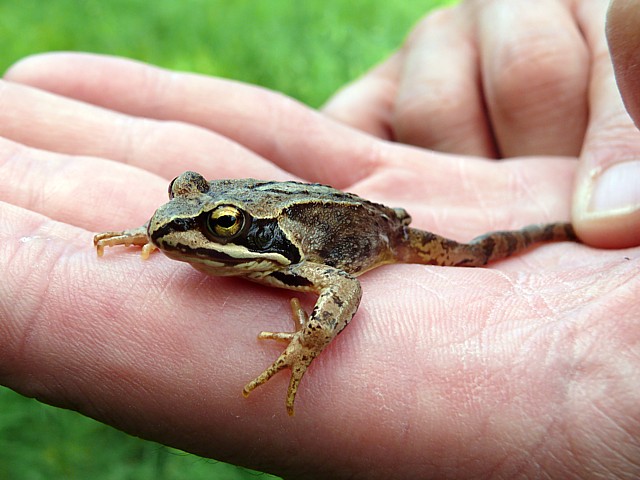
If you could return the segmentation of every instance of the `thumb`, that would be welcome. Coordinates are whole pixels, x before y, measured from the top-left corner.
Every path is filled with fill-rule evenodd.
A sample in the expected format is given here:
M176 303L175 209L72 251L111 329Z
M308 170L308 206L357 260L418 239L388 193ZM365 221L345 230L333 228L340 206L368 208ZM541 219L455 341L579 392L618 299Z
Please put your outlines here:
M640 245L640 132L634 125L629 114L635 119L636 125L640 124L640 21L640 7L635 0L613 0L607 20L607 32L620 90L618 89L601 22L604 16L584 13L582 26L592 51L593 64L589 97L591 116L577 174L572 215L572 220L579 237L586 243L594 246L608 248L622 248ZM619 93L624 97L624 105Z
M634 0L613 0L610 6L607 17L606 33L618 87L622 95L625 107L639 129L640 127L640 5Z

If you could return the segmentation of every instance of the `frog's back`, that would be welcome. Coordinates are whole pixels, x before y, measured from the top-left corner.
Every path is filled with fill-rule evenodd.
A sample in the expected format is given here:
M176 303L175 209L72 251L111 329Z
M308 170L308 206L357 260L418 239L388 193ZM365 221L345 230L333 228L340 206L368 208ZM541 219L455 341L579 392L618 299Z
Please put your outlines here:
M308 185L303 188L302 196L283 210L282 226L294 234L292 241L299 245L307 260L328 265L356 275L382 264L395 261L393 246L398 243L398 238L405 235L405 225L410 219L404 210L391 208L363 199L358 196L321 185Z
M378 265L395 261L395 255L392 250L398 238L406 235L405 227L411 219L403 209L394 209L364 199L354 194L341 191L325 185L312 183L264 181L252 179L211 181L211 196L230 200L248 210L254 218L267 218L277 215L279 225L289 239L299 247L305 260L332 266L357 275Z
M272 212L274 208L285 208L289 205L311 200L321 200L325 202L366 202L356 195L344 192L323 184L288 181L267 181L248 178L247 179L215 180L210 182L210 195L214 198L219 198L233 201L235 203L245 205L247 209L257 216L263 209Z

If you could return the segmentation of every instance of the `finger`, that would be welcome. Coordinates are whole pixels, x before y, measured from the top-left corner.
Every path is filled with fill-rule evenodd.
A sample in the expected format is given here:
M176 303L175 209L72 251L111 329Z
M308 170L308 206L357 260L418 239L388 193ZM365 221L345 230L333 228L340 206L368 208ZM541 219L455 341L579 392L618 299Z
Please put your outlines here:
M612 57L617 83L622 95L625 106L639 129L640 127L640 30L636 27L640 24L640 10L636 1L628 0L615 0L611 3L608 13L607 27L606 29L608 42Z
M99 261L85 245L85 231L52 221L32 212L0 202L0 269L6 278L0 285L0 383L28 396L56 405L76 410L129 432L161 441L175 442L181 436L159 432L155 427L158 417L190 430L200 426L203 433L224 431L229 418L247 415L259 423L259 416L282 405L281 398L274 393L272 401L252 410L240 394L247 370L258 370L270 355L255 348L255 332L246 328L246 321L234 322L232 314L212 316L237 291L232 282L214 279L202 281L198 272L159 256L143 265L126 255L113 255ZM258 315L258 307L271 317L286 317L285 306L271 310L279 302L266 302L260 290L247 282L244 290L256 301L254 315ZM176 401L183 406L175 417ZM181 442L186 449L189 442L182 438ZM212 409L223 414L210 415Z
M167 180L144 170L120 163L94 157L74 156L40 150L28 147L0 138L0 178L5 179L0 185L0 200L58 221L83 228L90 231L117 230L141 225L147 222L157 207L167 201ZM89 237L86 245L91 246Z
M401 301L410 306L408 315L397 315L397 309L389 309L389 283L373 273L367 322L356 324L317 360L313 374L306 378L305 394L300 395L298 419L287 419L281 401L287 378L278 376L256 396L244 401L239 392L248 372L258 370L273 353L257 348L254 331L247 327L246 317L288 318L286 302L266 302L263 289L245 282L239 295L239 283L226 279L202 281L200 273L188 274L186 265L176 266L161 257L144 266L111 255L109 266L99 264L76 247L77 229L49 222L39 216L1 203L0 270L10 273L11 282L0 282L0 381L22 393L81 412L129 432L214 458L228 458L230 448L235 460L264 467L289 452L298 452L296 468L327 469L327 460L312 453L331 444L331 470L344 471L345 465L363 471L369 468L369 458L354 465L353 451L362 444L352 438L374 438L375 451L385 450L380 471L391 471L409 444L407 477L430 449L441 449L442 438L454 438L455 447L473 437L476 445L486 445L486 418L504 412L504 402L494 402L496 389L507 388L527 398L508 412L511 417L537 417L541 404L559 382L542 360L549 356L549 348L516 349L503 346L530 341L530 329L542 329L551 321L549 311L560 312L560 322L582 304L581 292L566 295L567 266L546 275L509 274L481 268L463 272L449 268L446 275L424 268L400 267L393 279ZM473 392L479 401L470 405L465 389L471 379L487 374L479 355L493 354L503 368L490 372L488 381ZM512 455L535 448L549 429L540 427L536 436L519 439ZM322 428L337 412L356 435L335 437L335 428ZM463 366L450 345L473 345L471 366ZM495 442L479 461L493 463L504 456L505 446ZM431 427L428 432L409 430L399 418L408 415ZM252 445L259 454L248 458L236 455L236 445ZM512 430L497 426L489 437L513 439ZM379 334L395 328L420 334L407 336ZM466 415L463 424L437 421L453 418L462 410ZM534 295L553 299L532 310ZM372 428L366 420L376 413L382 420ZM626 268L617 285L633 276ZM416 365L419 373L407 372L407 365ZM450 287L439 293L436 287L444 282ZM41 243L20 239L46 237ZM274 432L281 432L284 440L274 441ZM228 299L244 299L239 308ZM237 428L241 419L253 428ZM311 426L319 435L305 435ZM438 398L438 409L428 407ZM493 335L478 335L488 328ZM544 368L531 370L530 363ZM533 356L541 361L526 363ZM505 306L496 310L496 301ZM543 382L552 377L552 386Z
M349 184L363 177L379 165L380 160L376 145L370 137L338 124L284 96L256 87L225 80L190 74L175 73L136 62L110 57L76 54L47 54L26 59L13 66L6 75L8 79L35 86L62 95L139 117L186 122L217 132L236 141L295 175L340 186Z
M213 132L179 122L153 120L119 113L15 83L1 81L0 86L0 101L4 107L0 111L0 136L34 147L74 155L88 155L111 159L148 170L169 179L188 169L200 171L207 176L220 178L246 176L283 179L289 175L246 149Z
M385 61L355 81L345 86L329 99L321 109L324 114L343 123L381 139L391 140L395 137L391 127L396 94L398 73L402 60L402 54L395 54Z
M398 166L382 169L354 186L355 191L373 200L392 205L400 205L410 210L416 226L461 239L469 239L485 231L507 228L517 228L526 223L564 219L569 207L564 196L557 194L570 188L575 165L565 159L528 159L493 165L478 161L466 162L445 156L426 155L414 150L412 155L398 155ZM0 178L11 179L0 186L0 199L64 222L79 226L94 232L135 227L147 221L158 206L167 201L167 180L139 168L94 157L74 156L38 150L0 139ZM438 174L422 180L405 167L411 164L418 172L427 161ZM505 198L516 198L516 204L505 202ZM476 215L480 206L486 214Z
M583 2L577 13L593 54L591 85L589 94L591 118L576 178L572 216L576 231L582 240L594 246L616 248L640 245L640 133L625 110L616 85L614 74L604 35L605 2ZM640 15L618 18L612 17L609 31L619 28L630 28L640 31ZM632 22L631 26L623 27L615 21ZM595 12L596 3L599 10Z
M502 157L544 154L578 156L585 131L588 112L586 98L589 68L588 53L584 40L568 8L556 0L537 1L534 8L529 0L499 0L491 2L476 2L473 6L480 4L478 32L481 51L482 80L496 140Z
M456 8L443 10L430 14L412 33L403 48L404 60L399 82L392 127L394 137L397 141L443 152L493 157L496 153L486 115L480 87L477 60L477 52L467 23Z

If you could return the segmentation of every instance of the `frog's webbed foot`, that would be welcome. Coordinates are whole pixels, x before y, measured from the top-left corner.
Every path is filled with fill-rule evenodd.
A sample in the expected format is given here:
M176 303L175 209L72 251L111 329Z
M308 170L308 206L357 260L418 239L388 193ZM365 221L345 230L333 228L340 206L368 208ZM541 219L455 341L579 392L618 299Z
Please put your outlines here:
M275 362L256 378L245 386L242 393L246 398L252 390L268 381L273 375L286 368L291 368L291 375L286 400L286 408L289 415L294 415L294 403L299 384L306 370L312 361L320 352L315 348L303 345L301 328L308 322L308 317L297 298L292 298L291 303L292 314L298 328L296 332L262 332L258 335L258 339L269 339L288 342L288 346Z
M103 255L105 247L110 247L118 245L130 246L131 245L138 245L142 246L141 257L145 259L157 248L149 240L147 233L147 225L136 228L122 231L113 231L101 233L94 236L93 242L99 257Z

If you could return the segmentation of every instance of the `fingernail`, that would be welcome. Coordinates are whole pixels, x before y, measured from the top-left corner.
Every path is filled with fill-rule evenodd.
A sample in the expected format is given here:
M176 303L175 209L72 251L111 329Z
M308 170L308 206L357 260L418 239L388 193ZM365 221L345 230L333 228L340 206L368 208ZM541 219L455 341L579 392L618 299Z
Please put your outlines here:
M593 213L605 214L622 213L625 211L635 210L640 208L640 160L618 163L613 165L596 176L590 199L588 206L588 210Z

